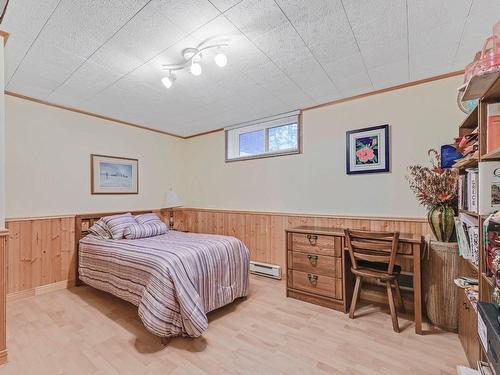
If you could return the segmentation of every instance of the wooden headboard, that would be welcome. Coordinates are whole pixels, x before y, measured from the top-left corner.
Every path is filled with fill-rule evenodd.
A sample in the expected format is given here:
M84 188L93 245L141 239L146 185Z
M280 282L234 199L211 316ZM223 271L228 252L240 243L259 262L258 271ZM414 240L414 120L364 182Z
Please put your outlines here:
M109 212L99 213L81 214L76 216L75 221L75 236L76 256L76 260L75 264L76 268L76 286L81 285L81 281L79 280L79 276L78 269L79 261L78 257L79 253L78 249L79 245L79 240L86 236L88 233L88 229L97 221L101 218L107 216L122 214L130 212L132 215L136 215L148 213L155 213L161 218L160 210L143 210L139 211L131 211Z
M78 245L79 240L88 234L88 229L97 221L102 217L122 214L129 213L133 215L137 215L147 213L156 213L161 219L160 210L142 210L140 211L126 211L114 212L94 213L77 215L75 221L75 243Z

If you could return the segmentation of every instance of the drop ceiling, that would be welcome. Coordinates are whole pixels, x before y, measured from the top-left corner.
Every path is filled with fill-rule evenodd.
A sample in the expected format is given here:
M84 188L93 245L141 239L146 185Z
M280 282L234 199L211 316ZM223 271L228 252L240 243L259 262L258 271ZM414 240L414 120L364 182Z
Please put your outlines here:
M500 1L489 0L199 0L11 0L0 29L10 32L5 54L6 90L45 101L110 117L164 131L186 136L358 94L463 69L479 49L500 14ZM160 66L179 62L183 48L195 47L206 40L220 37L229 38L231 46L225 51L230 62L223 70L207 59L202 76L196 77L181 71L173 87L165 90L160 80L165 75Z

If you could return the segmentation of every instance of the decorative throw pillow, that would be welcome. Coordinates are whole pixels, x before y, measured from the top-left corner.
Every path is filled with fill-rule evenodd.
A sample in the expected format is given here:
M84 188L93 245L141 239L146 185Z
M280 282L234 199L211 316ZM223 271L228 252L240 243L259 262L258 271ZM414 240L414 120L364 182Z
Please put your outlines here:
M88 231L92 235L106 239L108 239L112 238L111 234L108 229L103 219L101 218L90 227Z
M147 224L153 222L159 222L161 223L162 221L156 214L152 213L145 213L147 214L143 214L135 216L137 223L142 224Z
M144 224L133 224L126 227L124 231L124 237L127 239L136 239L156 236L167 233L167 228L164 222L159 221L155 221Z
M125 214L116 215L104 217L102 218L108 229L111 234L111 237L116 240L124 238L124 232L125 228L129 226L137 223L135 219L130 212Z

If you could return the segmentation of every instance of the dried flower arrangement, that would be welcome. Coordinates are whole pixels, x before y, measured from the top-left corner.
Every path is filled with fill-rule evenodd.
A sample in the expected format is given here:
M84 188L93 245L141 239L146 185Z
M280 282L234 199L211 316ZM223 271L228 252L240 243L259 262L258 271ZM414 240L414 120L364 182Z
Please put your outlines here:
M419 165L413 165L409 167L409 175L406 177L409 182L410 188L415 194L420 203L430 209L440 205L453 207L456 205L458 176L458 171L454 169L444 169L440 167L440 154L434 149L429 149L428 154L431 159L431 167L426 167Z
M443 242L448 242L452 240L454 229L454 218L457 199L458 171L455 169L443 169L440 165L440 155L436 150L432 149L427 152L431 160L431 168L418 165L409 166L409 176L405 176L409 182L410 188L415 194L419 202L428 208L427 218L431 229L437 240Z

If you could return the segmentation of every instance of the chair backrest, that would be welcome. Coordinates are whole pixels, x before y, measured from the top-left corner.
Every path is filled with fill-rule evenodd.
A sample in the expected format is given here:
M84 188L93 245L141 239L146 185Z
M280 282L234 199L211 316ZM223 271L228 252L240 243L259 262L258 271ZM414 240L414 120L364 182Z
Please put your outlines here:
M378 262L388 264L387 273L392 274L393 272L399 241L399 232L387 232L361 231L345 229L345 234L346 244L348 248L353 268L357 270L358 266L357 260L362 260L370 262Z

